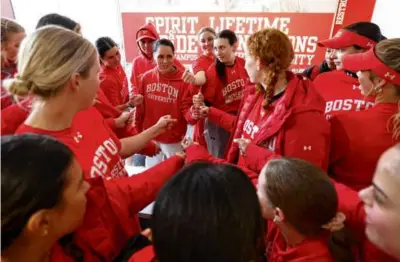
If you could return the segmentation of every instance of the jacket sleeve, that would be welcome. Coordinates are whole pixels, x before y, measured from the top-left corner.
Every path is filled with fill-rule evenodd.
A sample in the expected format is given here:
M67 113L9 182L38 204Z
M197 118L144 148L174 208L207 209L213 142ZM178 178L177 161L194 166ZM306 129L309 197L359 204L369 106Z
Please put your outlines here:
M137 63L135 58L132 63L132 65L130 81L132 89L132 93L135 94L139 93L138 92L137 87L138 89L138 78L136 73Z
M116 125L114 118L107 118L106 117L105 122L110 129L115 132L117 130Z
M113 106L117 106L120 105L120 92L119 88L116 83L112 81L107 79L103 79L100 84L100 87L103 91L105 95L109 101Z
M197 120L192 118L192 116L191 112L193 104L192 101L192 92L191 92L189 84L186 84L184 87L184 92L182 98L180 109L182 114L187 122L191 125L192 125L196 124Z
M235 131L234 128L235 128L236 116L230 114L216 108L210 106L209 111L209 115L208 117L210 121L216 124L227 131L231 133Z
M139 105L137 105L135 111L134 122L138 133L142 131L143 129L143 123L145 111L145 99L143 99L143 103ZM144 85L143 80L142 78L139 82L139 85L136 91L137 93L135 94L139 94L145 97L143 85Z
M185 150L186 154L186 164L190 164L194 162L209 162L217 164L232 164L227 161L228 160L213 157L207 150L205 147L198 145L195 144L190 146ZM258 173L255 172L247 167L243 166L236 166L238 167L246 174L253 183L255 185L257 184L258 178Z
M161 163L139 174L129 177L109 179L104 182L109 195L113 195L113 199L117 202L128 202L130 213L136 214L154 200L157 194L164 184L178 172L184 166L184 160L180 157L174 156Z
M330 167L334 167L336 163L344 156L345 152L347 152L349 144L349 139L347 135L346 131L339 117L335 116L333 116L329 121L331 125L331 141L329 159L329 166L331 170L335 170ZM333 175L334 177L334 174L330 174Z

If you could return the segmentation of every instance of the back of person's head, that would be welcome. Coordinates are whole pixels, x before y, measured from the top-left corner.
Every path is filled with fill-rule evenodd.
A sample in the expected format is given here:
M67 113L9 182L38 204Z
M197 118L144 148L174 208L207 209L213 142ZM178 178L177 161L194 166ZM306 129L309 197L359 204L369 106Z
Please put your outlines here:
M260 208L255 190L249 179L239 168L229 165L219 165L207 163L195 163L183 169L165 185L157 197L153 212L152 225L153 242L157 258L160 262L188 262L219 261L239 262L258 261L264 251L263 244L263 237L262 220Z
M275 160L271 160L264 168L260 175L266 184L261 183L271 208L275 209L279 208L284 214L284 222L289 224L302 234L311 237L322 237L328 231L324 228L338 216L338 197L334 186L325 172L321 169L303 160L290 158L283 158ZM343 230L331 233L330 249L335 261L352 261L352 253L350 247L350 240Z
M80 27L78 23L68 17L56 13L52 13L44 16L40 18L36 26L36 29L49 25L56 25L70 30L79 33L80 29Z
M1 43L2 45L8 41L10 34L14 33L18 33L25 32L24 28L19 24L16 22L10 19L5 18L1 18Z
M8 88L11 93L18 96L24 96L30 94L44 98L48 98L56 94L70 81L73 74L78 73L84 80L89 74L90 70L98 58L96 49L90 42L75 32L56 26L46 26L29 35L22 43L18 56L18 73L15 79L8 83Z
M96 40L95 45L99 54L100 57L103 58L106 52L114 47L117 47L117 45L114 40L113 40L109 37L101 37Z
M7 136L1 137L1 226L1 250L3 251L10 247L14 242L22 233L27 224L29 219L37 212L44 209L50 209L56 206L62 199L63 190L66 183L66 171L72 163L73 158L73 154L66 146L52 138L34 134L23 134L25 135Z
M342 28L344 29L357 34L365 37L377 43L381 41L383 36L382 37L381 31L379 26L371 22L356 22L358 23L351 24ZM355 46L356 48L361 49L361 47Z
M378 59L384 63L388 67L400 74L400 38L390 39L384 40L377 44L375 48L375 53ZM395 139L400 138L400 108L398 113L393 116L393 136ZM400 85L393 84L395 91L395 95L400 97Z
M261 64L260 69L263 75L263 79L262 80L267 88L266 92L260 84L257 85L257 91L266 93L265 97L264 106L266 108L270 105L273 96L275 84L277 83L280 73L284 71L288 70L294 57L294 50L292 44L287 35L278 29L269 28L257 32L251 35L248 39L246 44L249 54L254 58L259 58Z

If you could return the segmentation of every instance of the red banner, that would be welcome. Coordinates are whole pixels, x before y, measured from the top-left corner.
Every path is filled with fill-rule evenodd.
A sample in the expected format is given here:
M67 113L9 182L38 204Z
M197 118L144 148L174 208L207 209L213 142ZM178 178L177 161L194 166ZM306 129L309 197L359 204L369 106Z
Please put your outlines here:
M224 29L231 29L237 34L239 41L239 47L236 55L244 57L244 47L246 40L250 35L259 30L265 28L276 28L281 30L287 34L292 42L295 52L295 56L292 65L294 71L301 70L311 65L320 63L324 58L324 50L316 47L318 41L329 37L332 26L332 22L334 17L334 13L132 13L122 13L123 30L126 56L128 62L138 55L138 48L136 42L136 32L143 25L148 22L152 22L156 26L157 30L162 38L167 38L174 42L176 53L176 58L185 64L191 64L198 56L199 51L197 33L202 26L209 26L213 28L218 32Z
M377 0L339 0L332 32L332 36L343 27L357 22L364 21L368 22L371 21L376 1Z

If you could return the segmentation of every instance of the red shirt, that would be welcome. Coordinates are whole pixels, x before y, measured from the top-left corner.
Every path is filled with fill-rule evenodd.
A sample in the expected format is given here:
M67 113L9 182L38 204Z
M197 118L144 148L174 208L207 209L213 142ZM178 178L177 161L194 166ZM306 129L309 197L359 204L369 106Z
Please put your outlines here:
M378 160L382 153L400 141L400 139L393 139L392 125L390 125L391 117L398 112L398 105L394 103L382 103L363 111L357 112L352 112L336 116L331 119L331 127L332 137L330 157L330 170L334 179L356 190L363 189L371 184L373 176Z
M5 135L14 134L18 128L26 119L28 117L31 110L33 99L32 97L28 97L21 101L22 102L15 103L6 108L1 111L1 135Z
M3 86L3 80L11 78L17 73L17 68L15 63L9 62L8 66L6 67L2 67L1 70L1 108L2 110L6 108L14 103L13 98L13 97Z
M215 64L212 65L207 71L206 75L207 81L205 85L203 85L202 92L206 101L210 102L212 106L229 113L237 113L241 100L243 96L243 91L248 81L248 76L246 71L244 67L245 62L243 58L236 57L235 62L233 66L226 66L225 72L226 76L226 83L223 83L218 77L215 68Z
M271 221L268 221L268 229L266 237L266 251L268 258L268 262L291 262L289 261L298 262L305 261L312 262L333 262L328 246L328 241L325 237L317 238L311 238L303 240L301 243L295 246L291 246L287 244L279 228L276 224Z
M90 109L80 112L76 115L70 128L58 131L51 131L32 127L24 124L19 127L16 134L27 133L35 133L53 136L68 146L74 153L83 170L85 178L104 177L126 177L127 173L124 167L124 163L121 158L119 153L121 148L121 145L118 139L109 128L100 114L93 106Z
M129 95L128 84L127 80L126 75L121 65L116 68L112 68L103 66L101 71L100 76L101 81L100 86L106 96L113 106L117 106L119 105L126 104L129 100Z
M194 123L192 119L191 120L190 108L192 104L192 99L190 95L189 85L183 82L182 78L183 70L176 68L175 72L169 75L161 75L156 67L154 69L145 73L142 79L139 93L143 95L144 99L143 103L137 107L136 116L135 118L137 127L140 131L148 128L156 124L160 117L167 115L171 115L171 117L179 121L170 130L156 138L155 140L164 143L176 143L182 140L186 132L187 122Z
M216 58L214 54L211 54L207 55L202 55L197 58L194 63L192 69L193 67L193 73L196 74L201 71L207 72L208 68L214 63Z
M325 113L330 116L339 114L344 112L355 111L359 111L374 106L374 98L369 97L365 97L361 94L358 79L354 77L350 74L342 70L335 70L333 71L319 74L313 82L317 90L326 102Z

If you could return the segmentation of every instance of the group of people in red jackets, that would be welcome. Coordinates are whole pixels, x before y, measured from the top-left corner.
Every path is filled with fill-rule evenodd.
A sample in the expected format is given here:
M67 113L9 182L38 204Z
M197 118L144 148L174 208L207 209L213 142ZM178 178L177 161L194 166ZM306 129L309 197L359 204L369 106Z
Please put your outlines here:
M238 39L233 31L226 29L218 33L206 26L198 32L200 55L189 71L175 57L175 46L169 39L161 39L152 23L138 29L136 39L140 54L132 63L132 74L129 81L121 64L121 55L117 44L109 37L100 37L94 45L82 36L77 22L58 14L48 14L40 19L34 32L26 36L24 29L14 21L2 18L1 172L2 176L2 261L192 261L397 261L400 257L400 84L400 38L386 39L376 24L361 22L344 27L331 38L318 43L326 49L326 60L305 70L302 75L290 72L294 51L288 36L280 30L269 28L253 33L246 41L244 59L237 56ZM136 154L146 156L146 171L129 177L124 160ZM138 212L155 200L150 229L141 231ZM188 125L193 126L193 134L187 134Z

